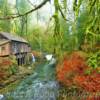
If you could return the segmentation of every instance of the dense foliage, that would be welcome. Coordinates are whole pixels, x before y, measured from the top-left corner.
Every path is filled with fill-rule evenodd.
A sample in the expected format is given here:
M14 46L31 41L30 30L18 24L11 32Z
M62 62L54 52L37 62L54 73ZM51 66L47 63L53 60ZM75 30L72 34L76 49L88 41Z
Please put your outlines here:
M99 96L100 95L96 95L100 92L100 70L99 66L95 68L94 68L86 63L87 60L85 55L85 57L83 57L83 54L79 52L75 52L69 55L65 55L65 57L61 63L59 63L56 70L57 72L57 78L60 83L67 87L67 89L69 89L69 90L68 94L71 90L72 91L70 97L72 94L72 98L75 92L76 93L75 96L78 95L80 95L80 99L78 100L82 99L84 100L85 95L86 96L85 100L98 100ZM67 94L67 92L68 90L65 90L66 91L65 94L65 98ZM84 90L88 95L87 96L84 94ZM80 91L82 92L77 92L77 90Z
M10 59L8 58L2 58L1 56L0 61L0 81L2 81L2 79L5 79L11 75L15 74L18 70L17 63L14 57L10 57Z

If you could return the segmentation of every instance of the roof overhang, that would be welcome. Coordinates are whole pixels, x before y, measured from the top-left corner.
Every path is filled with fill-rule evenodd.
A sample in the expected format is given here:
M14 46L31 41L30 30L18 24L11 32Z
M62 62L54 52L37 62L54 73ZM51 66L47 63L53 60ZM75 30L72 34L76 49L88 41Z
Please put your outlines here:
M0 36L1 35L8 39L9 40L15 41L18 42L27 43L28 45L28 41L27 41L23 38L17 35L12 34L10 33L4 32L0 32Z
M9 40L0 40L0 46L5 44L11 41Z

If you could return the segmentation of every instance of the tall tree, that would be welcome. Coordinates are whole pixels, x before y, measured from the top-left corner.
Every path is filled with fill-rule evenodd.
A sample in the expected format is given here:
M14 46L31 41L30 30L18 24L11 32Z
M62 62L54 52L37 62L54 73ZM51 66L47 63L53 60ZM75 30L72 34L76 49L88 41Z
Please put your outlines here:
M8 3L8 0L0 0L0 15L4 16L4 17L11 14L11 10ZM5 31L10 32L11 28L11 21L9 20L0 20L0 29L1 31Z
M27 35L27 31L29 19L28 15L24 15L26 16L19 17L19 18L16 23L17 23L17 26L15 27L18 27L17 33L22 36L25 35ZM30 7L28 2L26 1L28 0L16 0L16 8L18 14L20 14L18 15L23 14L30 10Z

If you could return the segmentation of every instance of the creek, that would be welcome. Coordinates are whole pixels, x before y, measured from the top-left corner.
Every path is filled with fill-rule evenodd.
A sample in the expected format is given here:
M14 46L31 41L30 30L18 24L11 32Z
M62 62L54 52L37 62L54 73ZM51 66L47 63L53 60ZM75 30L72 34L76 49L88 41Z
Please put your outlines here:
M46 62L44 62L42 63L36 67L33 73L34 74L32 74L24 79L22 81L17 87L15 90L9 93L5 94L5 95L7 99L8 100L56 100L56 99L58 95L59 84L58 83L56 80L55 75L55 64L50 64Z

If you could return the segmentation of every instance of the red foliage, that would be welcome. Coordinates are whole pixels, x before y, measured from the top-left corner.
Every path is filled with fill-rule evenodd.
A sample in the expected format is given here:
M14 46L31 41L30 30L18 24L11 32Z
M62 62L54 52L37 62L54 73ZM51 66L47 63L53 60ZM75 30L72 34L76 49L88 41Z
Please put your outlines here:
M1 79L5 78L6 74L5 72L0 72L0 79Z
M32 54L36 57L41 57L42 55L42 53L38 51L32 51Z
M74 78L74 82L86 90L90 92L99 92L100 90L100 76L98 75L93 76L92 74L91 76L89 75L85 76L75 76Z
M3 60L0 64L2 66L8 66L12 65L12 61L10 60Z
M69 58L70 59L64 59L62 65L58 65L57 70L57 79L62 83L65 85L69 86L73 85L73 84L78 86L89 92L99 92L100 90L100 74L95 71L93 71L90 75L86 75L83 73L87 70L86 69L90 68L85 64L85 60L76 53L72 54ZM88 99L91 100L95 100L93 99Z
M81 100L100 100L100 96L90 96L84 99Z
M79 74L83 74L84 72L84 70L86 66L84 60L78 55L73 54L69 59L66 59L66 58L63 60L62 67L57 67L57 79L61 82L67 85L70 85L72 83L74 75Z

